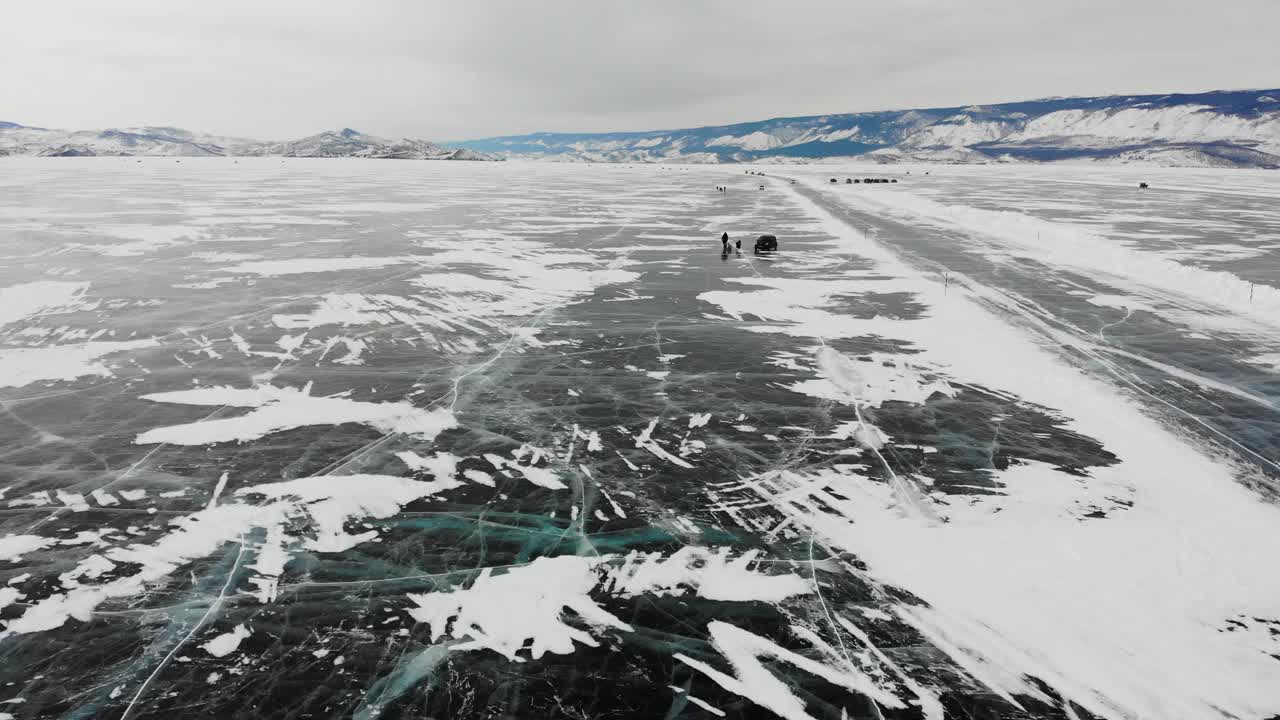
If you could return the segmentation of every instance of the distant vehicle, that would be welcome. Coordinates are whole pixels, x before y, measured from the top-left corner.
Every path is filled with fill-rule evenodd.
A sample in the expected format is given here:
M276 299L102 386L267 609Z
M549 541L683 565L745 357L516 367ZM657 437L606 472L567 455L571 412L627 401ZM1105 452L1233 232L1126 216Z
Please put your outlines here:
M848 184L853 184L853 179L851 178L846 178L845 183Z
M1140 182L1138 186L1140 190L1141 189L1146 189L1149 187L1148 183L1144 182Z
M776 236L769 234L759 235L754 246L754 252L769 251L776 251L778 248L778 241Z
M895 183L899 182L898 181L897 179L892 179L888 182Z
M837 178L830 178L830 183L834 184L838 183L838 182Z

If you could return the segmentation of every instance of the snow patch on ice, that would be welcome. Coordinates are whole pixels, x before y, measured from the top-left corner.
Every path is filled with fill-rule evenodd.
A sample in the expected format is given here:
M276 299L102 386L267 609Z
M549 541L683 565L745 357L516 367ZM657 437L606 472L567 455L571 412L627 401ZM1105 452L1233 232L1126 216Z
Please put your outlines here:
M226 406L255 408L252 412L236 417L202 421L154 429L138 435L134 442L140 444L163 443L182 445L200 445L224 442L254 440L270 434L304 426L354 423L366 425L384 433L401 433L426 440L434 439L439 433L458 426L451 411L441 408L426 410L404 402L362 402L339 396L319 397L309 395L310 385L303 389L261 385L246 389L221 386L143 395L142 399L156 402L215 407Z
M542 557L496 575L493 568L485 568L468 588L408 596L418 606L407 611L417 621L429 624L433 642L446 635L460 642L451 647L456 651L489 649L519 663L526 659L519 654L527 649L534 660L547 653L572 654L576 642L595 648L600 644L593 633L611 630L631 633L632 627L605 610L589 594L594 591L626 597L644 593L683 594L688 587L701 597L715 600L779 602L791 596L812 592L809 581L794 575L767 575L750 569L757 556L753 551L732 560L727 550L688 547L665 559L659 553L593 557L575 556ZM569 624L566 611L571 611L591 631Z
M69 381L88 376L111 377L111 370L99 360L103 357L117 353L155 346L155 341L149 340L88 342L80 344L29 348L0 348L0 387L22 387L38 381Z
M69 579L78 581L69 591L33 602L22 616L10 621L0 636L38 632L62 626L70 617L87 623L97 606L110 599L136 596L145 592L147 585L170 575L185 564L210 555L227 543L244 543L251 531L266 529L266 539L259 548L256 562L248 567L257 573L250 581L260 602L269 602L275 598L276 582L288 559L288 545L296 541L283 531L290 521L303 520L311 535L301 539L301 545L317 552L341 552L378 536L375 529L351 535L344 530L351 519L392 517L406 504L461 486L457 480L418 481L408 478L379 475L349 475L345 476L317 476L240 488L233 494L238 498L250 496L270 500L264 504L225 502L171 520L171 529L153 542L112 547L99 554L105 559L84 565L84 571ZM109 571L106 561L119 565L140 567L136 572L96 585L79 584L78 577ZM30 552L36 542L52 543L52 539L29 539L22 536L13 542L15 551ZM100 534L84 532L86 542L94 542Z
M906 704L890 691L881 687L873 678L850 665L837 669L781 647L769 640L719 620L708 623L708 631L713 645L728 661L735 674L729 675L682 653L674 654L676 659L701 672L725 689L746 698L788 720L813 720L813 716L806 712L804 703L761 662L762 658L782 662L824 679L833 684L861 694L890 709L906 709Z
M1280 353L1264 353L1244 359L1250 364L1259 365L1280 372Z
M243 640L249 637L252 633L241 623L231 631L220 635L202 644L201 647L209 654L215 657L224 657L236 651Z
M683 468L693 468L693 465L663 448L652 437L652 433L656 429L659 419L655 417L646 428L636 437L635 446L648 451L657 457Z
M454 478L458 471L458 464L461 458L450 453L438 451L431 457L423 457L412 451L402 451L395 454L410 470L423 470L440 479Z
M7 535L0 538L0 560L14 562L21 560L22 556L49 546L54 543L52 539L34 535Z
M829 347L822 347L816 356L818 366L825 378L821 380L808 380L792 385L792 389L812 396L840 401L865 407L877 408L889 400L916 404L922 404L936 393L954 398L956 392L944 379L926 380L921 370L915 367L905 357L880 353L871 353L864 359L855 360Z
M415 620L429 624L432 642L445 635L464 641L452 646L455 651L489 649L517 662L525 661L517 654L527 646L533 659L539 659L546 653L571 654L576 642L596 648L600 645L590 632L566 624L564 614L567 609L592 628L631 631L631 627L603 609L587 595L598 582L593 559L579 556L540 557L525 566L515 568L495 576L491 568L485 568L468 589L408 596L418 606L408 611Z
M755 550L748 551L733 559L728 548L715 549L687 546L665 558L658 552L644 554L634 551L627 555L620 567L608 569L603 587L606 591L628 597L644 593L681 595L686 587L692 587L697 596L713 600L744 602L759 601L778 603L789 597L813 592L810 582L802 577L788 574L766 575L750 569L760 553Z
M304 540L304 546L320 552L340 552L377 537L378 531L370 530L357 534L348 534L344 528L348 519L354 517L386 518L396 514L407 503L462 486L461 482L450 476L427 482L393 476L363 474L340 476L318 476L254 486L237 490L236 496L255 495L278 500L291 500L312 519L316 537Z
M29 317L56 312L67 312L83 308L83 297L89 286L88 282L68 282L43 280L0 288L0 327Z

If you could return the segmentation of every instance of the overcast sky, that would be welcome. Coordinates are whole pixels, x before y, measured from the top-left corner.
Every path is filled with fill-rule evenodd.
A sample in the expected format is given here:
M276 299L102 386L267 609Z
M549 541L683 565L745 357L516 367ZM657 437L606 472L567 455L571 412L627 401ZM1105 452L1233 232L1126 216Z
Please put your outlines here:
M42 0L6 3L0 13L0 120L67 129L160 125L268 139L289 139L347 125L374 134L453 140L544 130L587 131L668 129L797 115L1008 101L1048 96L1274 87L1280 84L1280 0L990 0L823 0L645 0L401 1L167 0Z

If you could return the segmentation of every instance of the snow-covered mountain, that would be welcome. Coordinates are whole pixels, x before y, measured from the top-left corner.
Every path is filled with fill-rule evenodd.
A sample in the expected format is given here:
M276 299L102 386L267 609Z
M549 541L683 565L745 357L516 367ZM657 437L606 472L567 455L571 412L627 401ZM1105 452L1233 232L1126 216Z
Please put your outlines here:
M781 118L729 125L658 131L605 133L540 133L457 142L451 150L417 138L386 139L344 128L282 143L196 133L173 127L143 127L89 131L63 131L0 122L0 155L88 156L95 155L351 157L413 159L487 160L502 157L532 157L568 161L627 162L796 162L852 157L883 163L911 161L972 162L1076 161L1230 167L1280 167L1280 89L1181 94L1047 99L989 105Z
M69 156L275 156L298 157L350 157L406 159L489 160L496 158L471 149L448 149L427 141L407 138L392 140L364 134L349 128L338 131L330 131L297 140L284 142L266 142L249 139L196 133L173 127L145 127L88 131L68 131L25 126L11 122L0 122L0 155Z
M904 110L773 119L731 125L659 131L584 134L547 133L489 138L457 144L462 147L509 156L530 156L561 160L645 162L717 162L790 161L856 157L877 162L926 161L945 162L1081 161L1211 166L1280 167L1280 90L1249 90L1184 94L1059 98L979 106Z
M399 159L490 159L470 150L449 150L428 141L406 138L392 140L365 134L348 128L337 131L329 131L293 141L258 145L240 154L265 155L276 155L288 157L353 157Z
M194 133L177 128L151 127L112 129L97 131L69 131L25 126L10 122L0 122L0 153L14 155L70 156L115 155L212 156L235 154L237 150L256 144L250 140Z

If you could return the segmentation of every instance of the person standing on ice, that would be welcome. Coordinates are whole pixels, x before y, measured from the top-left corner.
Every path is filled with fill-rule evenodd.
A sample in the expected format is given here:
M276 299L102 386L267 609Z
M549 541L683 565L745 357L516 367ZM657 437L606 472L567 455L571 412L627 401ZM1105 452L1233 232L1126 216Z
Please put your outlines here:
M724 232L721 237L722 243L722 248L723 252L727 253L729 240L728 232Z

